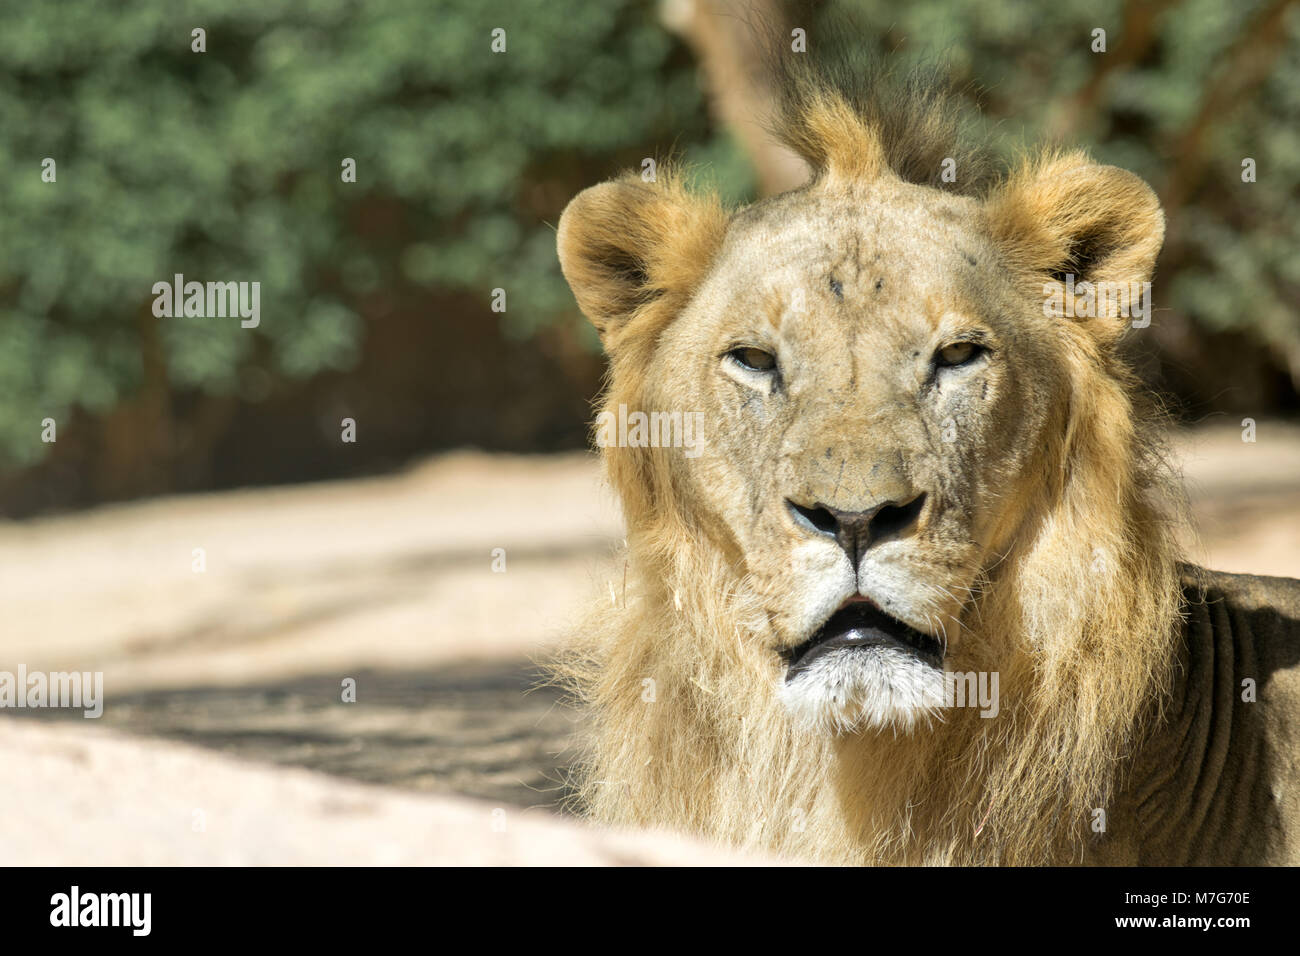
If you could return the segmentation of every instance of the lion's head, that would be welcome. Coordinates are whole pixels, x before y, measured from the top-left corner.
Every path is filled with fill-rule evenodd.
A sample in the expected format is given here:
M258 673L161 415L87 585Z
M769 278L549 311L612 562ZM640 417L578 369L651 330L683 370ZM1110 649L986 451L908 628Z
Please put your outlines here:
M682 825L739 840L847 859L1047 856L1060 843L1044 815L1078 814L1110 792L1119 752L1131 740L1163 678L1176 599L1173 554L1118 339L1150 307L1145 291L1164 235L1158 199L1138 177L1075 153L1045 153L994 183L973 175L979 157L959 151L946 100L932 93L860 96L801 75L790 84L784 133L816 171L807 186L731 213L662 171L656 183L630 176L586 190L565 209L557 239L564 274L611 356L604 424L638 412L699 417L705 445L686 455L666 426L639 440L602 441L608 472L626 510L633 591L600 615L599 636L572 673L599 720L591 800L607 818ZM996 675L1002 703L981 715L945 709L945 671Z

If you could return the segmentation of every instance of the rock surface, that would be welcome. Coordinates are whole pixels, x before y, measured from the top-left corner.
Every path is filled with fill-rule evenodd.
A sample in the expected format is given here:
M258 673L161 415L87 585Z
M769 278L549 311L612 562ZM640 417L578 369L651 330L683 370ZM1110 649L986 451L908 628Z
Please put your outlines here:
M726 853L659 835L606 834L561 817L578 718L540 678L535 663L565 634L583 601L617 592L622 573L613 555L623 530L591 456L513 457L457 452L385 478L156 500L0 527L0 669L101 671L106 705L99 721L66 710L0 711L0 763L8 772L0 800L0 863L690 863L736 859ZM1300 576L1300 427L1262 422L1252 445L1235 426L1206 427L1174 438L1201 537L1189 543L1189 556L1217 569ZM506 832L491 829L495 808L505 812ZM343 684L355 681L356 702L343 702Z

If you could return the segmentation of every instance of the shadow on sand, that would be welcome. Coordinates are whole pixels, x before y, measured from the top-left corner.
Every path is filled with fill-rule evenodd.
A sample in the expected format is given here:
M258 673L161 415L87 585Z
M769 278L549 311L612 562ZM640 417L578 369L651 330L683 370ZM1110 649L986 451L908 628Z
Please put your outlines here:
M134 734L167 738L214 749L239 758L295 766L369 782L429 792L455 793L522 807L541 807L560 812L571 792L566 785L568 767L576 757L571 739L577 727L577 714L562 702L558 688L540 686L540 672L527 661L458 664L431 670L356 672L356 703L342 703L342 677L304 677L273 685L217 686L145 691L107 697L101 724ZM8 712L20 719L84 720L79 711L29 710Z

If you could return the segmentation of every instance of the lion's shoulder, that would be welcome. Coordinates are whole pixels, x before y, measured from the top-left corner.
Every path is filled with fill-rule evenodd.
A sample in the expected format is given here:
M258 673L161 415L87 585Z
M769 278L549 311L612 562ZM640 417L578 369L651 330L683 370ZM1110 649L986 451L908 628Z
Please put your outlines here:
M1288 698L1287 705L1300 719L1300 579L1219 572L1188 565L1182 571L1186 648L1193 657L1214 657L1221 673L1228 667L1238 683L1250 677L1260 688L1273 679L1279 692Z
M1212 571L1190 565L1183 568L1184 625L1174 692L1163 733L1140 762L1165 781L1159 804L1165 808L1165 826L1176 824L1166 849L1165 862L1300 862L1300 768L1295 759L1300 750L1300 580Z
M1300 660L1300 579L1219 572L1188 565L1183 567L1181 578L1189 625L1199 621L1221 636L1231 635L1240 652L1262 657L1261 663L1267 665L1295 666Z
M1185 594L1191 599L1202 601L1222 601L1233 607L1254 612L1271 611L1294 620L1300 619L1300 579L1222 572L1185 564L1180 573Z

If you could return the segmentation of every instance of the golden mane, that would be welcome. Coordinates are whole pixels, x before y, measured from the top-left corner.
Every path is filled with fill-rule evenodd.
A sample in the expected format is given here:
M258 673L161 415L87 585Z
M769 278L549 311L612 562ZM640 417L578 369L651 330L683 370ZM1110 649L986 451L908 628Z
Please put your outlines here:
M580 803L597 819L614 824L668 826L746 846L846 863L1036 863L1078 860L1094 811L1110 805L1121 759L1134 752L1169 684L1179 607L1178 562L1171 517L1157 502L1174 500L1150 441L1139 435L1128 383L1081 357L1073 393L1091 398L1075 405L1054 455L1061 472L1044 485L1023 539L1007 560L988 575L975 605L973 626L953 669L979 670L989 634L1010 636L1024 669L1002 674L1003 718L987 722L974 709L956 709L924 733L870 732L870 747L850 754L839 739L798 733L775 696L756 692L764 679L735 649L762 632L765 622L713 544L680 518L686 507L655 507L656 495L673 487L660 449L607 449L607 473L629 516L627 587L614 606L602 601L581 627L582 641L556 663L556 671L590 715L593 730L579 774ZM645 383L627 378L612 382L605 406L644 407ZM834 764L846 757L857 763L857 771Z
M627 522L626 588L595 606L552 670L590 716L591 732L577 775L578 803L595 818L613 824L667 826L738 845L839 863L1041 863L1081 861L1098 811L1106 811L1122 780L1122 766L1151 728L1170 685L1181 606L1176 538L1181 499L1163 464L1156 421L1132 373L1097 324L1077 323L1063 336L1070 402L1047 430L1049 472L1032 492L1011 547L976 583L965 632L949 663L954 671L1000 671L1002 714L988 721L973 709L949 709L929 726L907 733L876 729L838 738L797 730L749 649L762 642L768 621L718 537L700 525L673 449L605 447L602 460ZM577 232L602 217L567 214L559 239L567 276L588 316L630 315L605 338L612 358L603 409L674 407L674 396L648 374L662 334L707 272L728 220L714 200L692 197L672 182L676 252L636 253L637 224L621 216L647 293L628 303L599 276L571 275L569 265L600 257L565 253L600 240ZM809 110L791 136L821 175L844 181L900 173L935 153L937 121L904 143L897 115L806 84L792 102ZM1054 239L1060 223L1039 221L1046 208L1063 209L1078 233L1101 211L1069 199L1034 205L1045 182L1075 183L1087 157L1049 153L998 185L985 204L988 231L1003 244L1005 263L1018 281L1031 282L1044 268L1034 251ZM1059 258L1089 267L1128 267L1106 248L1080 249L1057 241ZM1157 204L1153 215L1126 227L1152 261L1164 231ZM867 163L846 161L864 141L878 146ZM1086 177L1115 177L1108 167L1086 166ZM642 188L626 178L613 185L622 190Z

